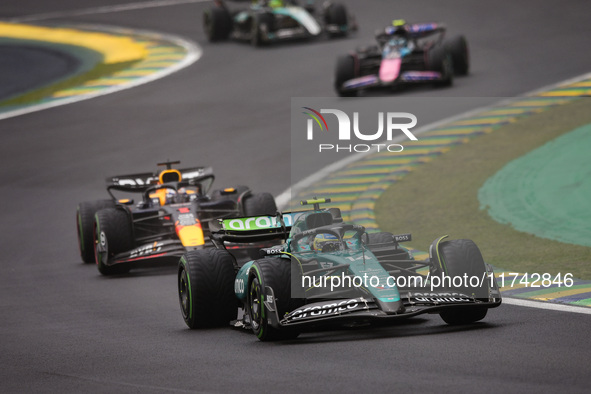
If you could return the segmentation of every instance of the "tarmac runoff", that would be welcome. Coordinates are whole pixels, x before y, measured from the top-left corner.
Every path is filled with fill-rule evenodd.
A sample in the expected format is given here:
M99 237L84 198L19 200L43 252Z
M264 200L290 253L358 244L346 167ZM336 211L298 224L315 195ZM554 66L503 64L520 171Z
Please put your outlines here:
M316 174L313 180L305 180L280 196L282 200L291 193L293 203L315 196L329 196L333 202L331 206L340 208L344 219L363 225L370 233L379 231L374 212L376 203L385 190L420 165L447 153L454 147L486 133L491 133L502 126L557 106L569 103L582 97L591 97L591 73L500 104L448 121L438 123L422 133L418 141L406 142L404 151L394 154L386 152L364 155L359 159L332 165L323 175ZM525 274L497 268L495 274L504 296L523 301L525 306L538 306L544 304L527 300L541 301L587 307L591 307L591 281L573 280L572 286L567 287L553 284L548 287L536 288L518 284L522 279L526 282ZM554 187L569 186L575 191L568 198L573 200L563 210L563 215L574 214L572 205L577 204L581 212L581 220L574 218L570 221L577 221L579 228L585 227L588 235L590 221L582 220L583 216L589 218L588 201L591 184L584 174L589 174L588 148L591 144L590 126L586 126L580 130L576 130L551 143L568 149L568 145L576 146L578 152L559 166L571 168L579 164L578 170L568 179L558 177ZM553 156L543 151L530 153L539 160ZM423 251L411 250L417 259L426 259L429 255ZM546 209L550 201L540 201L533 210ZM576 142L584 133L586 143ZM538 231L543 226L543 222L538 222ZM498 176L506 179L506 173ZM504 282L499 276L504 275ZM557 154L555 160L560 160ZM586 237L588 243L591 237Z
M21 40L29 45L36 42L43 46L55 44L57 50L65 45L84 48L100 54L100 62L108 65L124 62L135 62L128 68L114 73L110 75L87 81L81 85L72 87L55 92L37 102L11 107L0 107L0 119L4 119L100 96L144 84L166 76L192 64L201 56L202 51L196 44L172 35L165 35L151 32L92 25L62 26L47 26L0 22L0 36L12 40Z

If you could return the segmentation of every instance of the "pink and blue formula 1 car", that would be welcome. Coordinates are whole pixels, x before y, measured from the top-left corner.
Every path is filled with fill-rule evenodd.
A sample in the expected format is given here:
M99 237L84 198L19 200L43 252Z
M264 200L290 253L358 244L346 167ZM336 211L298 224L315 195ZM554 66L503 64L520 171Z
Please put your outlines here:
M396 88L407 85L430 83L434 85L447 86L452 84L454 75L467 75L469 68L469 57L467 41L464 36L459 35L449 39L445 38L446 26L436 23L408 24L401 20L397 20L390 26L376 34L377 45L360 48L352 53L338 58L335 73L335 89L339 96L357 96L360 91L379 88Z

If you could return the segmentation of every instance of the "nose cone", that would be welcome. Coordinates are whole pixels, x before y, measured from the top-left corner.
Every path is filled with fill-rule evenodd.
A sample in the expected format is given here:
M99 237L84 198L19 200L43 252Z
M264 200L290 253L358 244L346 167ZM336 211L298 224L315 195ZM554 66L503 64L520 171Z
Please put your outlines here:
M383 59L381 63L379 74L380 81L386 83L390 82L394 82L398 77L400 73L401 61L400 57L395 59Z

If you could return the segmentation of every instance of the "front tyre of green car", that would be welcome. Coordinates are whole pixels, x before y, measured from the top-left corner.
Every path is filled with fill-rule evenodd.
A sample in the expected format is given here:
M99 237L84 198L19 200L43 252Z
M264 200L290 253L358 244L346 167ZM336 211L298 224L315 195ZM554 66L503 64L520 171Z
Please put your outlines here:
M447 324L452 325L464 325L474 323L483 319L487 316L488 308L484 307L478 307L464 308L460 307L458 308L440 312L440 316Z
M291 298L291 264L289 259L275 258L267 258L255 261L250 270L248 283L247 302L247 313L249 314L252 330L259 340L264 341L268 341L294 339L299 335L299 331L292 328L277 328L272 326L269 322L269 312L265 306L264 302L265 298L265 288L269 287L273 290L276 312L279 318L301 306L302 304L301 300Z
M451 278L476 278L480 279L487 278L488 273L485 262L479 249L473 241L468 239L460 239L438 242L435 244L436 252L436 256L434 264L435 271L435 275L440 276L445 275ZM487 307L475 305L469 305L451 309L440 312L440 316L447 324L454 325L460 325L473 323L481 320L485 318L488 311ZM472 286L467 283L463 286L454 288L453 290L485 302L488 298L489 290L489 284L488 280L480 280L477 286Z
M190 329L224 326L237 317L237 300L234 293L234 280L236 275L233 257L226 250L208 249L186 252L180 260L178 268L178 292L180 306L183 318Z

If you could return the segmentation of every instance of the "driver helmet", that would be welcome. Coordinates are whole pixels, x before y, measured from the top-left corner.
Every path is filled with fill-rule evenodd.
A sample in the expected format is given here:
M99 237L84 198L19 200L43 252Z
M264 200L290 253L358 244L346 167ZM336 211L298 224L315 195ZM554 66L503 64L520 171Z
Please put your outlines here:
M284 4L282 0L269 0L268 5L272 8L277 8L284 7Z
M397 19L392 21L392 25L385 28L385 33L389 35L393 35L397 34L401 35L405 35L407 31L405 27L406 23L407 22L403 19Z
M406 23L407 22L403 19L396 19L392 21L392 26L398 28L404 26Z
M157 201L161 206L175 202L175 197L177 193L174 189L167 188L165 189L159 189L150 194L153 201ZM163 171L159 174L158 183L160 185L170 182L179 182L183 179L179 170L173 169L168 169Z

